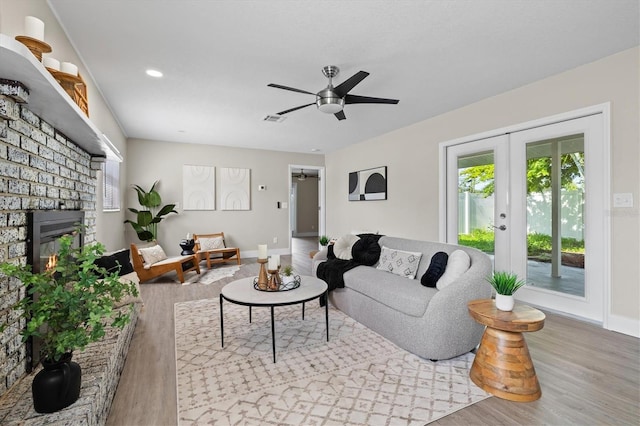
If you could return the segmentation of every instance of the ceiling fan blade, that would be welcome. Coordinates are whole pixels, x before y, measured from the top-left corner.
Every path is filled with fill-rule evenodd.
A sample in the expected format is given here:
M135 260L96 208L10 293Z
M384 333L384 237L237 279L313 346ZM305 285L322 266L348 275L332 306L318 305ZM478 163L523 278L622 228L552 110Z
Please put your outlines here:
M299 106L283 111L277 113L277 115L283 115L287 113L301 109L312 105L315 105L315 102L308 104Z
M340 97L344 96L365 78L370 74L364 71L359 71L351 77L340 84L333 89Z
M375 97L370 97L354 95L345 95L345 104L371 103L376 104L396 104L400 101L396 99L379 98Z
M268 84L268 87L270 87L282 89L297 92L305 94L315 95L317 94L313 93L303 90L290 87L276 84L270 83L272 84Z
M345 120L346 118L344 111L345 110L342 110L334 114L337 119L340 120Z

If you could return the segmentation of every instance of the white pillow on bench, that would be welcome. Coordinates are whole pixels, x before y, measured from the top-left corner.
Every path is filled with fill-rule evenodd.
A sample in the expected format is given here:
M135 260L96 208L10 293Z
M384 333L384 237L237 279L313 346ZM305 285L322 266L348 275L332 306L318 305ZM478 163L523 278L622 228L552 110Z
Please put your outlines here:
M168 258L162 247L158 245L153 246L144 248L140 248L139 251L142 256L146 265L152 265L160 261L164 260Z

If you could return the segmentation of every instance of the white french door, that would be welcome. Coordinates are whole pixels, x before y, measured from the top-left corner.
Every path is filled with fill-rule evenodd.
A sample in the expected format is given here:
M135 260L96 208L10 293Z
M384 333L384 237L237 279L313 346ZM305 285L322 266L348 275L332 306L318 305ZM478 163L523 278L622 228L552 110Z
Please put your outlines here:
M516 300L600 322L604 321L608 284L608 228L605 215L608 203L608 147L605 142L603 114L597 113L583 117L568 119L505 133L495 136L443 145L446 171L446 241L480 248L494 258L494 269L516 272L528 284L515 294Z

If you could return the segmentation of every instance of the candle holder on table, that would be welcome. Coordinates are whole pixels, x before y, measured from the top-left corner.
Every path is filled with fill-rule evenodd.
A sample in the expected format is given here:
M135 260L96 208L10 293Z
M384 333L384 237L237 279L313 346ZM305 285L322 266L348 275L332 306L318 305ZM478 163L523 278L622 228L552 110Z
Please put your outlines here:
M269 269L268 271L270 275L269 277L268 286L268 290L275 291L279 290L281 284L281 280L279 274L279 267L276 269Z
M269 281L267 274L265 264L269 261L266 258L262 259L259 258L257 261L260 265L259 275L258 276L257 281L257 285L260 290L267 290Z

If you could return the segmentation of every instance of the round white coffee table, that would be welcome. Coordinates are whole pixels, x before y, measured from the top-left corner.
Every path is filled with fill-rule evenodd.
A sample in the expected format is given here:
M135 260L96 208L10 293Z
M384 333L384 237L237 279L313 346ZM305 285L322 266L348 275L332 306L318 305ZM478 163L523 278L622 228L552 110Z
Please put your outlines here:
M220 311L221 343L224 348L224 326L223 303L224 300L240 305L249 306L249 322L251 322L251 307L269 307L271 315L272 345L274 364L276 361L274 307L298 304L302 304L302 319L304 320L305 303L325 295L325 316L327 339L329 342L328 309L328 288L325 282L317 278L310 276L301 276L301 283L299 287L295 289L286 291L264 291L256 290L253 285L254 277L250 277L231 282L222 288L220 296Z

